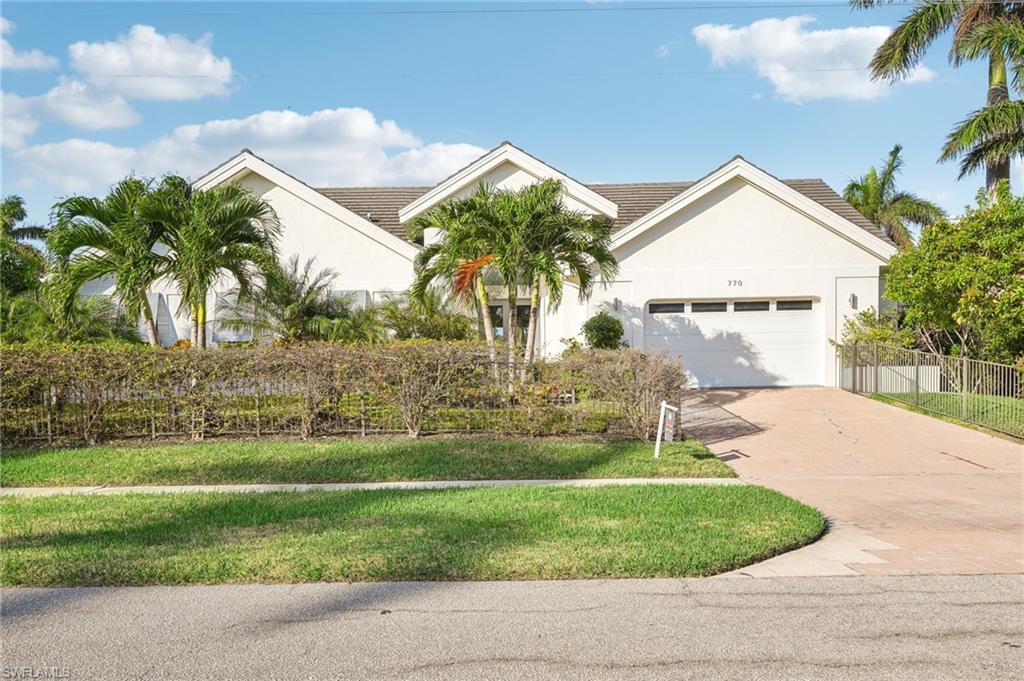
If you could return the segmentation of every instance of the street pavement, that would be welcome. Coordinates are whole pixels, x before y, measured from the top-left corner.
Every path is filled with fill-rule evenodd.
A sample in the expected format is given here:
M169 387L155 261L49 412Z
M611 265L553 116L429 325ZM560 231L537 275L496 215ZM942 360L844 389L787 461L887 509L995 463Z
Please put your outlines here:
M890 576L676 579L528 582L253 585L131 588L6 589L2 591L2 678L42 678L253 679L815 679L914 679L941 680L1024 679L1024 577L1017 575L938 576Z

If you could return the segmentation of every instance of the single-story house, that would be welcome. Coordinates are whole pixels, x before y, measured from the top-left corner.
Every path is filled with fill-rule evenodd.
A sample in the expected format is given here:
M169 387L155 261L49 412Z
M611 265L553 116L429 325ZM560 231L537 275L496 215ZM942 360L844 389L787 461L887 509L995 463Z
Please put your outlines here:
M281 255L316 259L316 266L336 271L338 288L366 304L407 288L413 279L413 261L421 246L407 239L405 224L443 201L474 191L480 181L511 190L545 178L558 178L564 185L564 203L572 209L605 216L614 224L613 245L621 270L608 288L597 287L589 301L579 303L570 286L559 309L541 315L539 343L544 355L555 355L563 349L563 339L577 336L585 319L604 309L623 321L629 346L679 355L696 386L704 387L834 385L835 361L828 340L839 336L846 317L878 304L886 262L897 251L891 241L820 179L779 180L738 155L696 181L585 185L506 141L433 187L312 187L245 149L195 182L199 189L234 181L269 201L282 221ZM188 337L188 318L172 288L152 291L162 343ZM502 334L503 304L495 297L493 313ZM225 339L213 321L212 339ZM223 295L230 283L210 296Z

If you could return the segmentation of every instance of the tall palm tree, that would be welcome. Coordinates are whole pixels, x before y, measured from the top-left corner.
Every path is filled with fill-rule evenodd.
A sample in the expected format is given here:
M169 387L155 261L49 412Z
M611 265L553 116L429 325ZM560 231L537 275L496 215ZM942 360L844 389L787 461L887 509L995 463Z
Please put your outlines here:
M344 316L348 313L347 304L332 292L332 286L338 275L329 268L314 270L316 258L309 258L303 265L296 254L278 269L269 272L266 281L258 283L246 294L236 287L218 303L218 326L226 330L249 333L255 338L267 337L286 342L316 340L322 338L324 325L332 319Z
M542 285L547 292L549 310L555 310L561 303L566 277L573 279L581 302L589 297L597 280L605 284L613 279L618 270L618 264L611 250L611 224L602 217L592 216L567 209L561 201L563 186L558 180L547 180L524 188L518 193L517 200L522 201L528 218L522 225L525 256L522 273L530 288L530 307L525 356L526 365L533 361L537 341L540 298Z
M493 355L495 332L490 312L490 299L484 276L493 259L482 218L489 212L493 190L482 183L474 194L439 205L414 220L409 227L409 237L413 240L422 239L428 230L436 230L439 238L419 251L415 261L415 277L409 293L413 301L424 302L434 286L440 283L458 298L472 300L480 316L485 339Z
M919 0L916 6L877 50L870 64L874 77L897 80L911 74L931 44L949 30L954 31L949 61L958 66L967 56L960 47L965 38L981 26L995 19L1009 15L1019 15L1024 9L1024 2L994 2L990 0ZM978 51L973 58L986 57L988 61L988 82L986 105L992 107L1008 100L1006 53L997 47ZM991 191L1000 180L1009 180L1009 161L993 157L986 161L986 186ZM851 0L852 6L865 8L888 4L887 0ZM977 138L969 141L971 146L985 141Z
M80 290L88 282L107 276L115 281L115 295L129 318L138 320L140 316L144 319L148 341L152 345L158 345L156 321L146 291L161 276L165 260L157 253L156 246L162 235L161 227L145 217L146 204L150 198L150 184L145 180L129 177L116 184L103 199L77 196L63 200L54 207L55 226L47 234L47 245L55 264L53 280L49 284L59 306L70 315Z
M46 228L32 225L25 225L19 226L27 217L23 199L16 195L9 195L0 200L0 244L4 249L30 260L41 262L43 258L39 250L25 242L31 240L41 240L45 238L47 233Z
M944 211L934 204L911 193L896 190L896 177L902 167L901 145L896 144L890 152L880 172L873 167L859 179L850 181L844 189L843 196L848 202L869 220L884 231L904 251L914 244L907 224L922 226L929 225L944 217Z
M940 161L961 159L961 177L990 164L1008 165L1014 157L1024 157L1024 101L1008 99L974 111L949 134ZM959 53L966 59L974 59L986 53L1004 53L1013 75L1010 85L1019 93L1024 91L1024 22L1018 17L1004 17L977 27L959 43Z
M147 216L163 228L162 240L170 250L165 257L167 275L177 286L192 316L193 345L200 348L207 347L207 296L214 284L229 275L234 279L239 294L247 296L259 279L272 275L277 265L277 242L280 232L280 224L273 210L267 202L232 184L194 191L182 177L166 177L156 191Z

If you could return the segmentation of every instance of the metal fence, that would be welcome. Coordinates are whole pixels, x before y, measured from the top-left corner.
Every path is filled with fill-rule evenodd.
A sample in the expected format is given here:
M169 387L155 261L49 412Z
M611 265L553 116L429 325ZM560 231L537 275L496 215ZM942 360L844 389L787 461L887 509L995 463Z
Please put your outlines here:
M958 419L1024 439L1024 371L1019 367L879 344L837 346L837 376L839 388L859 394L878 395L934 413Z

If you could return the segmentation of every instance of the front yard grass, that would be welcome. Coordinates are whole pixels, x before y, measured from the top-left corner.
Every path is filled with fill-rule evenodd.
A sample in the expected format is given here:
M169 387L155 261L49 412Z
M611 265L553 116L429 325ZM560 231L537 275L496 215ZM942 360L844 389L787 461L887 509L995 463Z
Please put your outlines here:
M693 486L643 485L595 488L498 488L249 494L190 494L8 498L0 500L1 583L14 586L141 585L417 580L490 580L705 576L738 568L811 542L821 534L826 523L820 512L774 491L754 486Z
M1012 438L1017 441L1024 437L1024 406L1019 399L1008 397L973 395L965 404L961 395L948 393L879 393L871 395L873 399L946 421L1001 437ZM970 420L961 420L965 406Z
M654 460L652 443L587 443L534 440L434 438L418 439L344 439L313 441L276 441L214 442L141 446L102 446L74 449L25 449L4 452L0 468L0 485L7 487L109 485L306 483L437 480L609 478L620 477L736 477L733 471L696 440L663 445L661 459Z

